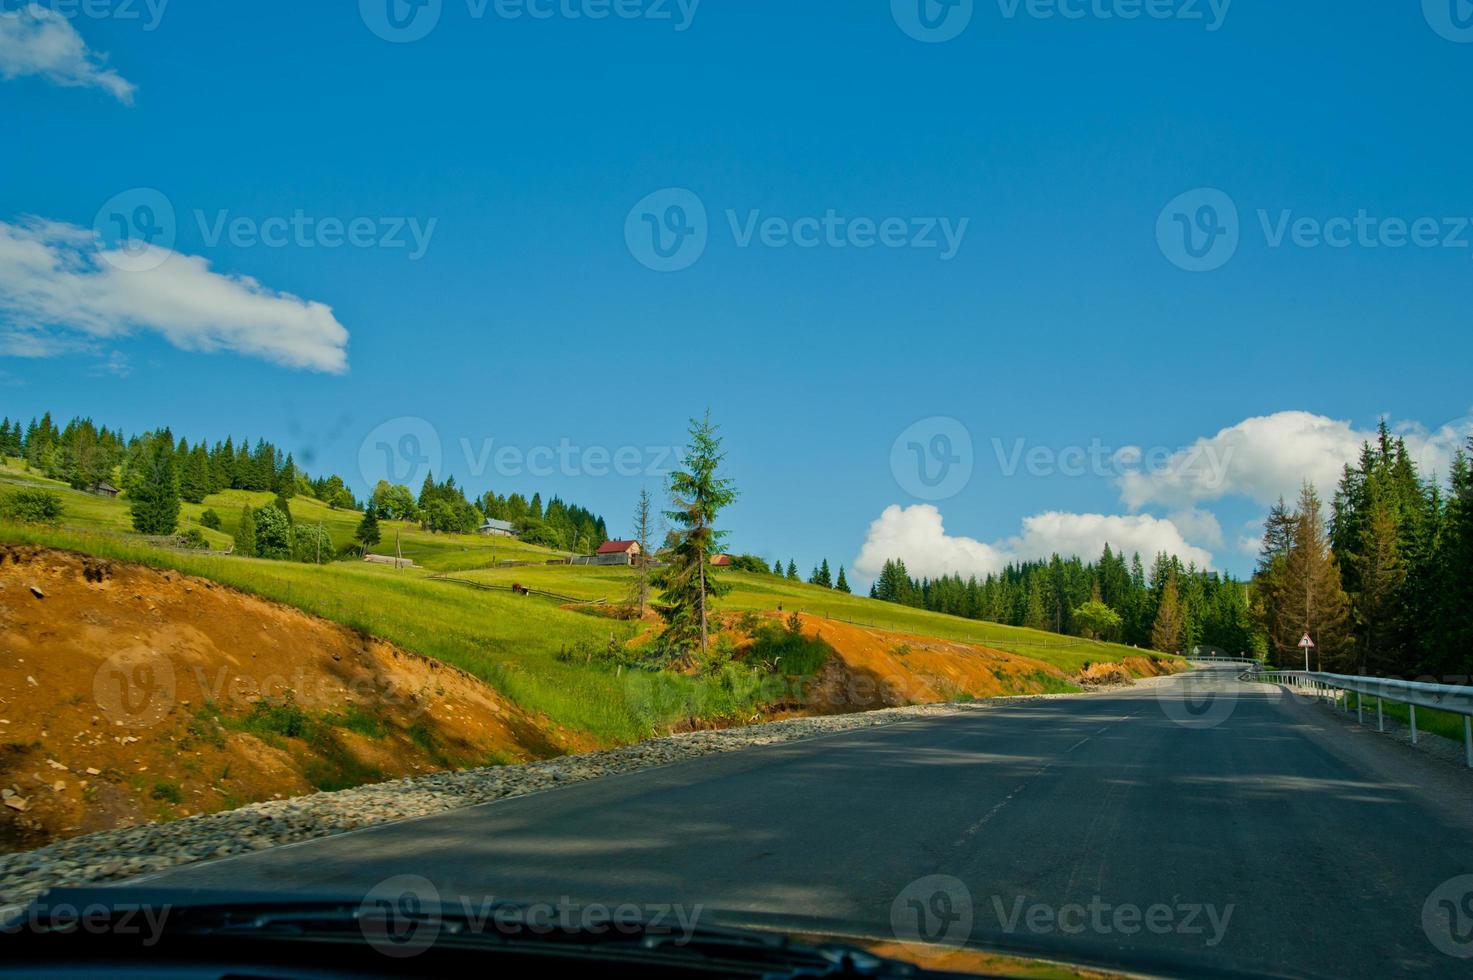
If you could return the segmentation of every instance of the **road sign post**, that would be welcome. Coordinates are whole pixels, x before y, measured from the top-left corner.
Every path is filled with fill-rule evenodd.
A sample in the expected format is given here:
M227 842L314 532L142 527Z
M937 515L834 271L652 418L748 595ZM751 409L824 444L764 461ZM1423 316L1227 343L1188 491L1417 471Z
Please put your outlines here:
M1310 670L1309 652L1315 645L1307 631L1302 637L1298 644L1300 648L1304 649L1305 655L1305 671L1307 674Z

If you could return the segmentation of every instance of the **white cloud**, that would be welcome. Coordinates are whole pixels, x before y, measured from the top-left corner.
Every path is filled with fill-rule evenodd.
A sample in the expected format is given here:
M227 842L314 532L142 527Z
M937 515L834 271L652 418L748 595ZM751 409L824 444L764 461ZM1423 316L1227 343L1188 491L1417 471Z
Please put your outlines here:
M1196 508L1186 508L1169 513L1169 519L1186 538L1204 543L1210 547L1220 547L1224 540L1223 530L1217 516L1209 511Z
M1201 501L1241 495L1263 505L1284 497L1292 500L1304 480L1310 480L1326 496L1337 486L1344 465L1358 459L1362 443L1375 440L1375 429L1357 430L1348 422L1301 411L1287 411L1265 416L1249 418L1153 463L1148 456L1120 479L1122 499L1131 511L1153 504L1185 511ZM1473 431L1473 421L1465 417L1431 431L1416 423L1404 423L1394 427L1425 474L1447 474L1453 452Z
M1169 520L1146 515L1131 516L1050 512L1024 518L1021 534L991 545L970 538L946 535L941 513L934 505L920 504L904 508L891 504L871 526L854 567L862 574L877 577L887 559L902 559L913 576L931 578L952 573L981 576L1001 571L1009 562L1031 559L1045 559L1056 553L1065 556L1078 555L1090 561L1099 556L1107 542L1115 551L1127 554L1138 552L1148 561L1159 552L1171 553L1202 568L1211 568L1212 554L1187 542L1179 529Z
M898 505L890 505L870 526L866 540L854 565L863 574L877 576L887 560L902 559L913 576L932 578L953 573L982 575L1002 570L1010 558L1001 550L967 537L946 536L940 511L931 504L919 504L903 509Z
M136 87L110 68L105 67L106 57L89 50L84 40L68 20L58 12L34 3L10 13L0 12L0 76L7 80L22 76L38 75L55 84L68 87L93 87L103 89L124 104L131 104Z
M16 226L0 221L0 351L15 356L46 356L90 346L90 342L144 330L158 333L178 348L195 351L225 351L262 358L289 367L336 373L347 370L347 332L326 305L267 288L253 278L212 272L206 259L157 248L140 264L137 256L102 249L87 230L67 224L34 220ZM131 261L139 271L124 271Z

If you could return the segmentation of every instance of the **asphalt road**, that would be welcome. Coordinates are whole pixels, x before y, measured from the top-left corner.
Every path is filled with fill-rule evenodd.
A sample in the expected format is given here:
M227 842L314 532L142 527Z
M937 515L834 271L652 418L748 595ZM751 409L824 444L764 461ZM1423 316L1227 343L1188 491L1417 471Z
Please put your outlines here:
M724 911L724 920L973 943L1172 973L1224 970L1313 976L1473 975L1473 960L1450 957L1433 944L1447 920L1423 913L1440 885L1473 871L1473 779L1449 764L1352 727L1322 706L1235 679L1236 670L1217 669L1123 692L994 704L948 716L714 756L166 873L148 884L362 894L398 874L424 876L443 897L675 904Z

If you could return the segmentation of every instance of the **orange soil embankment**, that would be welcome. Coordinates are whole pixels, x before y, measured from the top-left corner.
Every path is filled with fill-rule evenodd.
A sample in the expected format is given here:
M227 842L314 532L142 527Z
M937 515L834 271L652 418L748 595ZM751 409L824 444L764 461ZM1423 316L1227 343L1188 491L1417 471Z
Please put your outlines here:
M824 639L838 654L826 665L808 691L805 700L812 711L838 713L920 703L1058 691L1063 681L1084 686L1105 683L1128 683L1134 677L1169 673L1174 669L1169 662L1145 655L1127 658L1118 664L1100 664L1074 675L1041 660L978 645L869 628L805 615L802 619L804 635Z
M549 756L574 746L570 736L518 707L470 674L315 617L202 579L48 549L0 546L0 834L0 851L37 846L55 838L239 806L244 803L455 767ZM268 718L264 708L285 705L289 710Z

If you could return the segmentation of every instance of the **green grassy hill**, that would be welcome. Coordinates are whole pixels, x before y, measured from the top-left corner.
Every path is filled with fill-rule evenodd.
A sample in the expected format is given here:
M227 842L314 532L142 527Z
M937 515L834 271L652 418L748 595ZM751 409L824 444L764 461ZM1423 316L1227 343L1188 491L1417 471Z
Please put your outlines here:
M703 676L589 665L587 652L634 638L637 625L566 607L560 599L512 594L512 582L576 599L620 601L628 592L631 569L546 564L556 553L509 539L430 534L403 522L382 522L379 552L392 555L396 533L403 553L420 567L399 569L352 560L316 566L162 548L132 533L126 500L93 496L38 477L10 461L0 463L0 492L10 483L43 486L62 496L64 512L60 529L0 524L0 542L57 547L194 574L300 608L467 670L530 709L601 742L633 742L692 719L748 718L772 695L741 672ZM890 630L980 644L1023 654L1074 672L1087 661L1109 661L1140 653L1132 648L979 622L876 601L764 575L727 571L734 591L720 603L723 610L798 611ZM321 523L337 545L348 545L362 515L298 496L290 504L297 523ZM271 494L228 491L210 496L202 505L184 504L180 528L196 527L204 509L214 508L228 533L237 525L241 507L269 505ZM230 544L229 534L202 529L213 545L222 550ZM533 563L508 568L492 566L508 560Z

